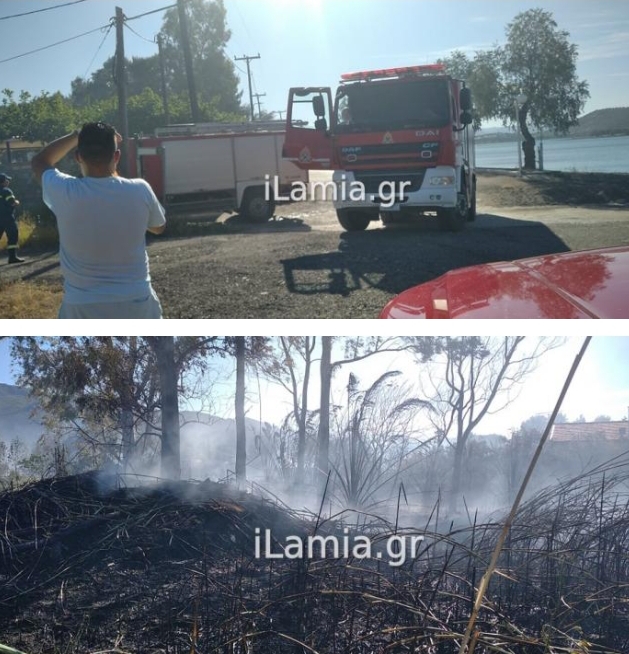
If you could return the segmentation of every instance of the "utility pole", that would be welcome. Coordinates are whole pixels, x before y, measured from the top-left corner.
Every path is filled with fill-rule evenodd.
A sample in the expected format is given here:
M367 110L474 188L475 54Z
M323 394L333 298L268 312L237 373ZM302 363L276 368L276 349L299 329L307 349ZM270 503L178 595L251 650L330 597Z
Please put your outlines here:
M260 59L260 54L254 56L249 56L245 55L242 57L234 57L235 61L246 61L247 68L248 82L250 103L251 121L255 121L254 110L253 97L251 77L250 66L250 61L256 59Z
M192 119L194 123L200 123L200 114L193 68L192 56L189 36L188 19L185 7L185 0L177 0L179 20L180 24L181 36L188 86Z
M127 176L129 171L127 156L128 126L127 103L126 72L123 29L124 27L124 14L122 8L116 6L116 15L115 19L116 27L116 36L115 79L117 87L118 97L118 129L123 139L120 146L121 154L119 165L121 176Z
M165 65L163 53L163 37L161 33L156 36L158 46L161 80L161 86L163 107L166 125L170 125L170 118L168 100L165 71Z
M283 118L282 114L286 113L286 111L279 111L279 110L274 113L280 114L279 115L279 119L282 120Z
M260 98L266 96L266 93L257 93L252 95L256 98L256 102L258 107L258 119L261 120L261 107Z

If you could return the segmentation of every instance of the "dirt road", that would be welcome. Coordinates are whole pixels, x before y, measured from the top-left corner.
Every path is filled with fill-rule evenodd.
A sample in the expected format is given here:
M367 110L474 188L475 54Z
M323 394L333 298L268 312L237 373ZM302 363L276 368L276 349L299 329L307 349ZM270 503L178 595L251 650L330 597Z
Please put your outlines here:
M460 234L441 233L430 217L418 223L383 226L378 222L362 233L344 233L337 222L331 203L324 201L280 205L269 224L250 225L236 215L186 214L171 218L171 223L177 220L195 222L195 236L158 238L150 240L149 251L153 281L168 318L375 318L388 299L412 285L428 281L452 269L474 264L574 250L629 244L629 206L607 205L595 207L557 205L504 207L515 192L511 179L500 183L481 180L477 220ZM44 253L30 257L26 265L2 270L3 279L20 279L40 284L61 284L57 254Z

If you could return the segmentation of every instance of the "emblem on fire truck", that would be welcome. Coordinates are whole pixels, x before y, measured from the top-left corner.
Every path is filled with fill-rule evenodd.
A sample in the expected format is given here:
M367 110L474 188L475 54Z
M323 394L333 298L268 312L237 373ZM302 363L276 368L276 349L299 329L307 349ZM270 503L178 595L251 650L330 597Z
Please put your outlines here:
M383 137L382 143L385 144L389 144L393 143L393 138L391 133L390 132L386 132Z
M305 147L300 151L299 156L299 161L302 163L307 163L311 161L312 160L312 156L309 147Z

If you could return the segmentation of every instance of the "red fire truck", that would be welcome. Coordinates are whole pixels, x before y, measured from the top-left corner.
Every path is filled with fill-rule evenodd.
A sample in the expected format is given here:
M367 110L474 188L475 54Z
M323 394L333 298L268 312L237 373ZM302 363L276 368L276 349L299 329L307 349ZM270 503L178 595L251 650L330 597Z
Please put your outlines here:
M338 219L343 228L350 231L365 230L370 222L379 218L386 224L399 214L416 215L436 212L441 226L448 231L460 231L468 221L475 219L476 187L471 94L464 82L449 76L442 64L416 66L343 74L334 101L329 87L291 88L289 94L284 157L304 169L334 169L332 189Z
M287 193L295 183L304 184L308 182L308 173L282 158L281 154L284 141L284 123L279 121L250 123L216 123L170 126L156 129L154 136L138 137L129 142L130 176L145 178L163 203L171 207L196 202L207 208L238 211L253 221L264 221L272 216L276 199L274 192Z

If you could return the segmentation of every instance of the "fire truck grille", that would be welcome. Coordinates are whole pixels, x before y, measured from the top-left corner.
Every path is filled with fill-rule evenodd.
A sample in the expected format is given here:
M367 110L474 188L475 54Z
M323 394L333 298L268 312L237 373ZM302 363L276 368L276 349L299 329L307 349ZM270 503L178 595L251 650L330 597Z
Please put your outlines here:
M402 182L408 184L403 188L407 192L413 192L420 189L425 173L425 169L417 172L409 173L400 172L400 173L374 171L355 173L355 179L363 184L366 193L378 193L383 182L394 184L392 188L399 189Z

